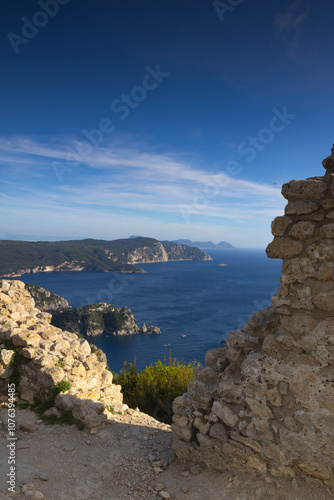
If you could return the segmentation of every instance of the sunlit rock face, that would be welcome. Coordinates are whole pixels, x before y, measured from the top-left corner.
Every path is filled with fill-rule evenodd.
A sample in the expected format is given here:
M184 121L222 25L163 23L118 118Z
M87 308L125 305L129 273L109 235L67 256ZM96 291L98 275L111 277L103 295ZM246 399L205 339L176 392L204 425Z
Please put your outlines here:
M89 429L101 426L107 417L106 408L123 408L120 386L113 384L113 375L107 368L105 355L102 351L74 333L64 331L51 325L51 314L36 309L34 300L26 289L24 282L16 281L0 280L0 399L6 403L8 396L8 384L12 387L15 383L15 396L25 402L33 403L35 401L49 399L56 385L64 389L54 400L55 411L64 412L71 411L72 415Z
M205 462L218 469L244 470L269 473L274 477L293 478L296 474L309 475L329 482L334 472L334 285L334 147L331 155L323 162L326 172L325 176L292 181L282 186L282 194L288 201L284 216L278 217L272 223L273 240L266 250L268 257L283 259L280 289L272 299L273 306L254 314L245 326L230 333L225 347L206 353L206 366L196 372L194 381L189 384L187 393L174 401L174 450L177 456Z

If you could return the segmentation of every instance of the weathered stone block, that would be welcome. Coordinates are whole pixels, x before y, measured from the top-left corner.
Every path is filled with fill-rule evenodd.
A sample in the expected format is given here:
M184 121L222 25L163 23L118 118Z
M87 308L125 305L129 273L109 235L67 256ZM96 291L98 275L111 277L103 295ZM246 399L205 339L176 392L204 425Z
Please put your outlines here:
M332 262L323 262L319 267L317 274L316 272L316 277L318 280L322 282L327 281L333 278L334 274L334 263Z
M258 432L261 437L261 439L270 442L273 440L273 433L270 431L269 420L268 418L253 417L252 422L254 426Z
M280 337L276 334L272 334L267 336L266 336L263 342L262 349L263 354L274 358L279 359L282 357L282 352L281 354L282 348L281 344L279 341Z
M188 418L185 416L177 417L179 416L174 416L173 419L174 424L181 428L187 428L188 424ZM197 427L196 425L195 427Z
M237 415L228 407L224 405L218 401L215 401L212 406L212 413L213 413L229 427L233 428L238 423L239 419Z
M61 367L55 366L54 367L48 368L44 368L41 370L50 380L55 385L63 380L65 376L65 372L64 371Z
M324 260L330 261L334 260L334 247L323 242L319 242L321 243L314 243L308 246L307 245L306 252L311 260L315 261Z
M268 390L266 393L268 399L271 404L276 407L281 407L282 405L282 398L277 388L275 386L275 388Z
M314 304L320 309L331 313L334 313L334 291L330 291L332 292L323 292L316 295L313 300Z
M309 221L299 221L293 225L289 232L289 235L294 238L303 240L304 239L309 238L314 235L316 227L316 223Z
M197 436L198 442L199 442L201 447L206 448L211 448L212 443L212 439L211 439L205 435L201 434L199 434Z
M270 473L273 477L278 478L289 480L290 480L294 479L296 475L294 471L291 467L279 465L275 465L270 468Z
M205 435L209 432L210 428L210 424L211 423L208 422L200 424L199 429L200 433Z
M8 365L12 359L14 355L15 351L11 350L3 349L0 352L0 362L4 364L4 365Z
M271 410L267 405L265 402L254 400L256 399L246 398L246 401L253 413L257 416L267 418L265 417L273 418L273 415Z
M294 432L298 432L298 427L293 417L289 416L285 418L284 421L285 426L290 430Z
M293 180L287 183L282 185L282 194L285 198L289 200L293 199L312 200L321 200L324 198L328 188L327 184L323 180L323 178L311 178L313 179L301 180Z
M260 381L257 379L251 378L245 382L244 393L246 397L249 397L253 399L260 400L265 399L266 395L267 384L262 380Z
M205 362L206 366L212 367L214 368L218 368L218 364L220 360L220 359L225 357L224 354L225 348L216 348L218 349L213 349L207 352L205 356Z
M200 368L195 375L197 379L205 384L212 386L217 383L217 382L219 378L219 372L209 367L203 367L205 368Z
M316 326L318 321L311 314L304 312L306 313L296 313L290 316L281 316L281 324L284 329L289 333L294 335L295 334L305 334L313 330Z
M334 211L332 210L326 213L326 219L333 220L334 218Z
M188 392L193 403L194 403L195 409L204 410L208 410L212 403L212 395L209 386L199 381L195 380L188 383Z
M305 442L305 438L302 433L298 433L290 431L282 427L279 432L281 444L286 451L289 452L291 456L296 457L308 461L312 461L313 451L311 447Z
M328 199L324 199L326 200L321 201L321 206L322 206L324 210L329 210L334 208L334 199L330 198Z
M292 219L288 217L284 216L279 216L274 219L271 225L271 231L274 236L283 236L288 226L292 223Z
M0 280L0 289L7 292L10 290L11 284L11 283L6 280Z
M176 435L183 440L187 442L190 442L191 438L191 432L189 429L185 428L181 428L174 424L173 425L172 423L171 428Z
M22 354L25 358L29 359L33 359L36 352L35 348L29 347L31 348L26 347L22 349L21 348L20 354Z
M243 393L243 388L240 382L239 383L232 380L227 380L223 379L219 384L217 388L217 393L219 397L223 399L232 403L238 403Z
M255 455L251 455L247 457L247 463L250 468L260 472L264 474L267 470L267 465L265 461L259 457Z
M323 225L320 229L320 237L323 238L333 238L334 236L334 223L330 223Z
M291 238L275 237L272 243L270 243L266 249L267 256L271 258L282 258L280 259L289 258L298 255L302 252L303 248L302 242L290 239Z
M330 479L331 475L331 473L327 466L323 464L314 462L312 463L299 463L298 466L303 472L305 472L310 475L319 479L325 480Z
M318 208L318 205L312 202L302 201L289 201L285 209L285 214L289 216L290 215L299 215L314 214Z
M0 378L5 380L9 379L12 375L14 371L12 367L8 366L4 367L5 366L0 365Z
M209 432L209 435L214 438L222 441L226 441L228 439L228 435L226 429L224 425L220 423L215 423L217 424L212 425Z

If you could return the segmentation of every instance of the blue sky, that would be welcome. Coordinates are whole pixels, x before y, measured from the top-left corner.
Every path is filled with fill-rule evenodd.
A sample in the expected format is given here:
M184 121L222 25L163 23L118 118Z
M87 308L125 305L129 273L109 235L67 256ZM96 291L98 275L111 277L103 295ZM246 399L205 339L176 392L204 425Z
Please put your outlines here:
M321 162L330 152L334 138L333 128L334 34L332 26L334 7L331 1L287 0L168 1L46 0L4 0L0 7L1 94L0 101L0 239L122 238L137 234L163 239L224 240L240 247L264 248L271 240L270 223L275 216L282 214L285 202L280 193L281 184L290 180L325 174Z

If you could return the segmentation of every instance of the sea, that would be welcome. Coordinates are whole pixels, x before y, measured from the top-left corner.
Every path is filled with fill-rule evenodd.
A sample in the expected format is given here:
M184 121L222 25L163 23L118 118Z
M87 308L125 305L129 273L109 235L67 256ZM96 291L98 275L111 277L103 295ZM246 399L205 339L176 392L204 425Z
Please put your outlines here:
M140 327L144 323L157 326L161 329L161 334L140 334L114 337L105 335L87 338L94 344L101 348L106 354L109 367L118 373L123 367L125 362L136 362L138 371L170 355L180 361L188 363L194 361L204 364L205 353L209 350L222 346L230 331L237 329L244 325L255 311L271 306L271 296L275 294L279 286L282 261L267 258L264 250L229 249L229 250L207 250L213 261L175 261L139 265L147 272L143 274L132 274L80 272L62 272L27 274L17 278L22 281L39 285L66 298L72 308L94 303L107 302L117 307L129 306ZM219 266L220 262L228 266Z

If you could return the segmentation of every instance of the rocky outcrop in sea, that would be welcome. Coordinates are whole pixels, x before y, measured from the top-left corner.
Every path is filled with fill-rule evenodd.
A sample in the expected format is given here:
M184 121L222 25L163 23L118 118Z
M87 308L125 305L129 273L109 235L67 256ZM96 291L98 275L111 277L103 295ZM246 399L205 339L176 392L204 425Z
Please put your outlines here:
M47 290L40 286L32 284L26 284L26 288L35 300L35 304L41 311L52 312L51 324L61 329L87 337L92 337L103 334L116 336L129 335L140 333L151 333L160 334L161 330L156 326L151 325L147 327L144 322L140 329L129 307L117 308L108 303L91 304L78 308L74 308L70 307L68 301L63 297Z

